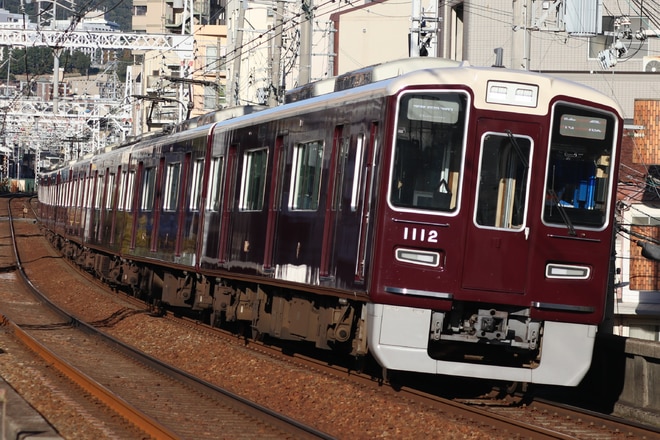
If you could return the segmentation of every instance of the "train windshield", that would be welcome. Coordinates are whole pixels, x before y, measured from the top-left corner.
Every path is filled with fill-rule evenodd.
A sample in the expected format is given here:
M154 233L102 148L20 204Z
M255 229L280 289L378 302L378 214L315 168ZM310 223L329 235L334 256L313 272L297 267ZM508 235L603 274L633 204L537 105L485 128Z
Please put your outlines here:
M456 209L465 134L464 126L468 98L464 93L450 92L412 93L403 95L400 100L393 163L391 175L390 203L395 207L449 212Z
M542 220L547 224L557 224L567 228L572 235L576 226L599 228L606 224L607 218L611 173L610 163L615 141L615 120L613 115L582 107L566 104L557 104L554 109L546 183L546 197Z

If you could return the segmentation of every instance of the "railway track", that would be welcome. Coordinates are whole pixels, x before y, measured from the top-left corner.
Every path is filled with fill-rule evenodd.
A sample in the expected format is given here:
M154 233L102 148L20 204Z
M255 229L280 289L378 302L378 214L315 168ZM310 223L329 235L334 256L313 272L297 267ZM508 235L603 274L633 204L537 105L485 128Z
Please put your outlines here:
M91 396L92 401L101 403L150 437L159 439L174 438L200 439L205 438L252 438L275 439L300 438L329 438L329 436L281 414L247 400L215 385L205 382L142 353L69 314L49 301L24 275L18 253L14 252L16 272L26 284L26 289L15 291L3 299L2 324L6 330ZM15 236L10 208L9 218L12 240Z
M553 405L536 401L529 405L514 401L483 398L470 400L446 399L437 394L427 392L431 387L421 388L410 385L406 378L396 378L401 383L395 389L374 376L347 371L346 367L334 366L325 361L312 359L299 355L294 356L280 347L250 342L246 347L282 361L326 374L333 375L342 381L354 383L357 388L368 390L377 389L381 395L388 394L393 401L408 403L410 407L421 405L438 416L445 417L453 423L462 425L470 432L475 433L479 432L492 438L546 438L561 439L576 438L583 439L638 438L655 438L660 434L651 428L639 427L628 422L609 418L599 414L590 415L578 409L563 409ZM236 335L219 333L194 321L186 320L167 314L166 319L178 327L187 326L190 332L204 333L204 338L224 338L236 342ZM172 349L177 350L176 341L171 340ZM399 423L406 423L404 418ZM176 363L167 359L168 363ZM130 297L122 299L128 301ZM181 330L181 334L187 333Z

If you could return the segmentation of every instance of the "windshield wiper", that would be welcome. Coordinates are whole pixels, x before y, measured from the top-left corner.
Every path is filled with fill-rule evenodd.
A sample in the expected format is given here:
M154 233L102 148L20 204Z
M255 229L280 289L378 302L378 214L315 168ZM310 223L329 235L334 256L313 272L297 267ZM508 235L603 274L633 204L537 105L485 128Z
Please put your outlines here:
M507 129L505 131L508 136L511 143L525 168L526 169L530 168L529 167L527 157L523 154L522 150L515 137L511 131Z
M554 189L549 189L548 192L555 206L556 206L563 221L567 227L570 236L577 236L576 231L565 209L561 204L559 199Z

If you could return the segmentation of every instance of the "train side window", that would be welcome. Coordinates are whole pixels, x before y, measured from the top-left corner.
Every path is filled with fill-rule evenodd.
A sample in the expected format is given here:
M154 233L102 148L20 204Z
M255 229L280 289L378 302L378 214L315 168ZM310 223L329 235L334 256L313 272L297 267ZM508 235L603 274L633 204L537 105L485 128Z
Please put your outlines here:
M96 175L96 187L94 195L93 205L95 209L100 209L103 195L104 188L105 176L103 175Z
M390 183L389 200L393 207L450 212L457 208L459 186L465 140L465 125L468 97L463 93L450 92L434 93L410 93L402 95L399 104L396 138L393 154Z
M127 178L126 191L125 210L128 212L132 212L135 193L135 179L136 175L135 171L129 171Z
M571 231L574 226L601 227L605 225L607 218L609 195L612 187L610 166L612 153L616 140L614 115L576 105L561 103L556 105L553 111L553 122L546 174L546 183L543 219L545 223L566 227Z
M154 199L155 195L155 188L156 168L144 168L144 177L142 183L142 197L140 205L140 211L151 211L153 208Z
M115 173L109 173L108 176L107 189L106 202L105 206L106 210L110 210L114 208L115 180Z
M77 206L85 208L87 208L87 194L88 178L86 177L81 177L79 181L78 188L78 198L79 200Z
M291 210L318 210L323 162L323 141L313 141L299 144L294 148L290 196L289 206Z
M70 182L66 181L63 186L64 186L64 195L63 206L69 207L71 198L70 195Z
M89 209L92 205L93 189L93 180L91 177L87 177L85 183L85 196L84 194L85 200L84 207Z
M264 204L264 197L265 193L268 153L268 149L259 149L245 152L244 156L239 208L242 211L262 211Z
M117 204L119 212L125 210L125 198L126 190L125 192L126 178L126 171L122 171L119 175L118 190L118 202Z
M189 209L193 211L199 211L200 207L201 197L201 189L204 165L204 159L196 159L193 164L190 198L189 205Z
M163 209L166 211L175 211L177 208L180 189L181 171L181 163L171 163L167 165Z
M76 202L75 206L78 207L84 207L83 201L84 201L83 197L84 189L84 179L85 178L79 177L76 182Z
M519 229L524 228L527 192L529 177L529 166L532 143L530 138L510 134L485 133L482 140L481 160L479 170L479 183L476 210L476 223L481 226L509 229Z
M222 174L224 171L224 156L214 157L211 162L208 184L208 194L206 210L216 212L220 210L221 199L222 181L223 181Z

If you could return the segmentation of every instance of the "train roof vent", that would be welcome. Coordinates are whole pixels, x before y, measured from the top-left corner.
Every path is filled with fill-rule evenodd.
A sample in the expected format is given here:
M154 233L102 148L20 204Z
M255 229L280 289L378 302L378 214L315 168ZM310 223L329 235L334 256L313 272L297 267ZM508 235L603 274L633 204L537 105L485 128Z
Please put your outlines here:
M302 86L287 91L285 95L285 103L290 103L300 101L333 92L335 88L335 77L321 80L306 84Z
M458 67L462 62L440 58L426 57L419 57L417 58L407 58L374 65L353 71L331 78L307 84L287 92L285 99L286 103L294 102L325 94L327 93L345 90L396 77L413 71L436 68Z

